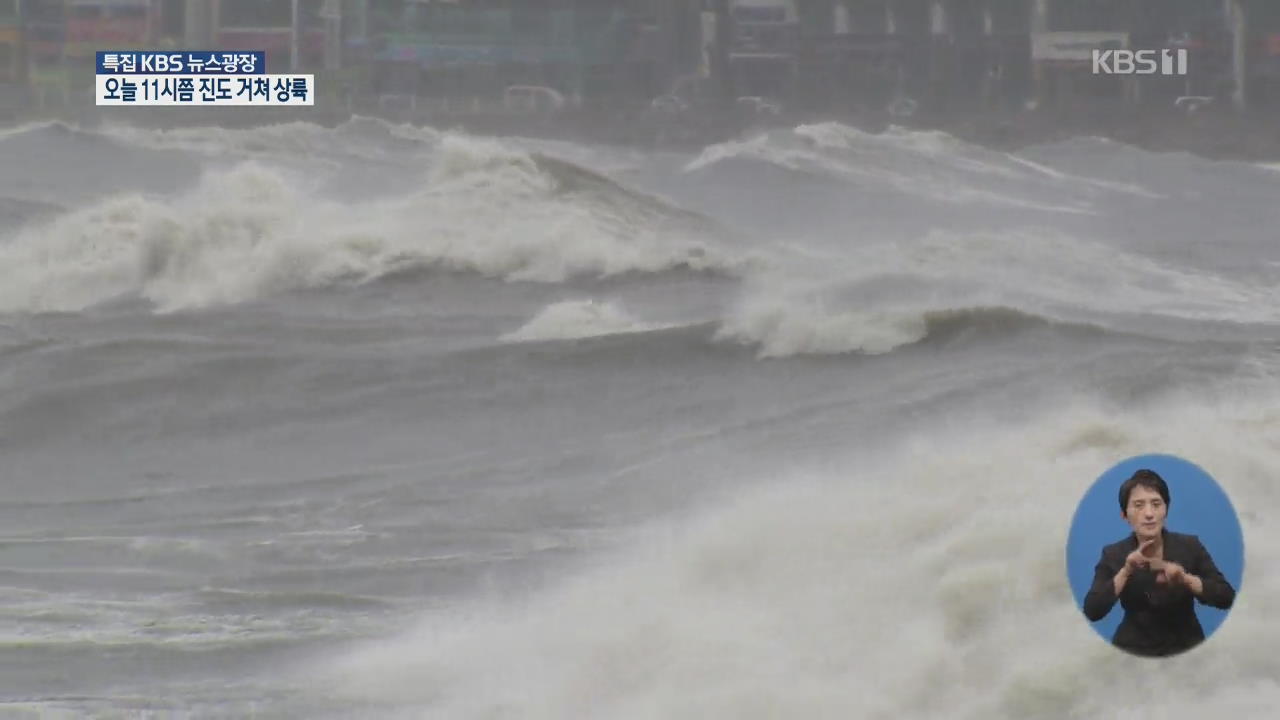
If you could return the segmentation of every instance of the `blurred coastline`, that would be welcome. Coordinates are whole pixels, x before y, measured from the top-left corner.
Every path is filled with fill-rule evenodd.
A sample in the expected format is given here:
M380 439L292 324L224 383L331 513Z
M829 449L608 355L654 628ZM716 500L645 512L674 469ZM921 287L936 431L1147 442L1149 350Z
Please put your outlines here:
M1073 112L1034 109L957 111L896 118L885 112L785 112L765 117L731 108L690 111L676 117L653 114L644 107L597 104L541 114L510 113L499 108L410 109L318 102L316 106L292 108L106 108L82 104L42 110L0 89L0 129L50 122L90 128L103 123L159 128L188 127L251 127L303 121L331 128L357 117L370 117L392 122L481 135L530 137L659 150L694 150L776 129L831 121L875 133L891 127L939 131L988 148L1006 151L1078 137L1099 137L1157 152L1185 152L1215 160L1280 162L1280 127L1268 113L1203 112L1191 115L1169 111L1081 106Z
M410 0L0 0L0 128L50 120L83 127L111 121L146 126L248 126L300 121L332 126L357 115L485 135L520 135L652 148L698 148L768 128L832 121L872 132L891 126L940 131L1004 151L1077 136L1098 136L1156 151L1185 151L1212 158L1269 161L1280 160L1280 3L1263 0L1135 0L1122 4L1062 0L555 0L461 0L445 3ZM99 50L182 48L265 51L268 72L315 74L315 105L303 108L105 108L94 105L94 54ZM1089 59L1093 48L1185 52L1190 61L1180 76L1099 74Z

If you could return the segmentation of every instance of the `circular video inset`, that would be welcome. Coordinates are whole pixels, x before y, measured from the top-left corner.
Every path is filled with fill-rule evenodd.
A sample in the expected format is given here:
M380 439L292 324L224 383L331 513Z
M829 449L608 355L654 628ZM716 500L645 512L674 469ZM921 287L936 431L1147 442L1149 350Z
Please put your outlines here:
M1072 523L1067 548L1068 577L1077 605L1097 632L1121 650L1145 657L1169 657L1192 649L1216 631L1234 603L1243 576L1243 536L1236 513L1223 489L1203 469L1181 458L1167 455L1146 455L1122 461L1103 474L1081 500Z

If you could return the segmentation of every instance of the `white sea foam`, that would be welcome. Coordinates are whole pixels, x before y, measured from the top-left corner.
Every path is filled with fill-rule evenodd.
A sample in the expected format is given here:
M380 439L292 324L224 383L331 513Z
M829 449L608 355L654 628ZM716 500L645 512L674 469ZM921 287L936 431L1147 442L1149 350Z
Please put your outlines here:
M964 233L938 230L910 242L868 247L867 254L855 259L853 264L879 272L902 272L943 286L962 278L984 290L983 299L1010 299L1006 304L1033 312L1064 308L1086 309L1097 313L1124 312L1200 320L1220 320L1234 322L1273 322L1280 319L1280 309L1271 300L1275 289L1115 248L1112 244L1045 228L1030 228L989 233Z
M513 342L578 339L618 334L645 332L671 326L661 324L644 322L632 317L618 302L587 300L565 301L549 305L519 329L501 337L505 341Z
M1219 398L1211 401L1186 397L1136 413L1082 405L1060 407L1037 424L1004 427L978 418L946 433L910 438L893 448L849 458L840 477L807 475L783 478L696 514L688 523L656 526L638 534L625 550L544 595L483 609L429 616L414 630L348 655L320 675L344 694L451 718L780 718L784 717L937 718L1198 717L1209 708L1231 706L1253 718L1268 717L1280 674L1280 627L1271 621L1280 597L1280 526L1249 509L1271 507L1279 499L1273 477L1280 464L1280 418L1269 401ZM1204 647L1148 671L1101 641L1077 609L1065 577L1063 542L1077 501L1095 477L1121 457L1173 449L1210 469L1243 512L1247 575L1232 615ZM1133 693L1136 672L1143 690Z
M880 354L923 339L927 333L927 323L923 312L908 312L903 310L833 309L813 298L766 297L751 297L730 317L723 322L716 335L717 339L757 346L761 358L776 358L810 354L840 354L852 352L867 354Z
M237 156L247 158L271 157L297 159L338 153L370 159L384 159L391 150L377 142L391 137L410 142L424 152L434 150L446 134L431 128L391 123L379 119L358 117L333 129L312 123L297 121L241 128L229 128L216 126L180 127L164 129L138 127L126 124L106 124L99 131L106 137L142 148L157 150L177 150L215 157ZM394 150L403 153L405 146L402 142Z
M608 208L587 197L562 191L556 178L529 154L511 150L498 142L451 136L444 140L427 184L403 196L358 204L346 204L314 198L299 188L303 181L253 162L208 175L195 190L174 199L122 195L60 217L48 225L27 227L0 249L0 311L75 311L118 297L142 297L165 311L240 302L294 289L367 281L405 270L435 268L473 272L504 279L557 282L576 276L605 276L630 272L658 272L680 266L704 271L732 268L735 263L695 234L672 229L652 213L621 214L617 206L631 201L625 194Z
M740 298L722 320L716 339L754 346L762 358L853 353L878 354L920 341L929 333L930 321L995 309L1051 321L1131 329L1141 326L1151 333L1149 318L1246 324L1280 322L1280 307L1273 301L1275 289L1264 282L1238 280L1161 261L1047 228L1027 228L996 232L972 233L938 230L910 240L871 243L825 251L814 248L788 254L785 261L749 277Z
M904 194L959 206L972 204L1038 210L1051 213L1092 214L1093 192L1059 193L1059 202L1046 203L1022 192L1016 185L1004 191L981 188L976 178L990 179L993 175L1007 182L1046 182L1046 177L1010 160L1008 155L982 149L937 132L924 133L894 129L877 135L836 123L822 123L711 145L684 167L685 173L700 172L732 159L747 159L798 172L818 174L858 185L892 188Z

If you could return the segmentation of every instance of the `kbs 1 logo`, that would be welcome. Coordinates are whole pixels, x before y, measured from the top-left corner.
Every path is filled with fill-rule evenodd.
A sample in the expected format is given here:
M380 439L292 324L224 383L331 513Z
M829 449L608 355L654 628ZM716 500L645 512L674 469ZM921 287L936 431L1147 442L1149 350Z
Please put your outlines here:
M1093 75L1187 75L1188 50L1184 48L1175 50L1170 49L1158 50L1093 49L1092 54Z

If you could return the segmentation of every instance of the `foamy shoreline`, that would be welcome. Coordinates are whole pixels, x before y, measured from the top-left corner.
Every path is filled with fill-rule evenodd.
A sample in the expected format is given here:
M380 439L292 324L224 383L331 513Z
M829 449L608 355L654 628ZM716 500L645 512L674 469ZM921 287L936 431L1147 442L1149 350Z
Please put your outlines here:
M678 116L664 116L647 110L644 105L595 105L542 116L476 112L383 112L373 106L349 108L320 105L304 108L237 108L235 112L206 108L112 108L73 106L41 112L23 110L21 98L0 94L0 130L51 120L91 127L105 121L160 128L207 125L226 127L248 127L303 120L330 127L361 116L487 135L550 138L602 144L681 150L699 149L762 128L834 121L874 133L894 125L916 130L941 130L966 141L1005 151L1078 137L1102 137L1156 152L1187 152L1211 159L1256 162L1280 162L1280 128L1275 110L1255 110L1243 115L1212 106L1192 116L1170 108L1125 109L1111 106L1073 106L1069 108L966 110L924 113L912 118L893 118L879 111L820 112L796 111L761 119L746 117L737 112L691 111Z

